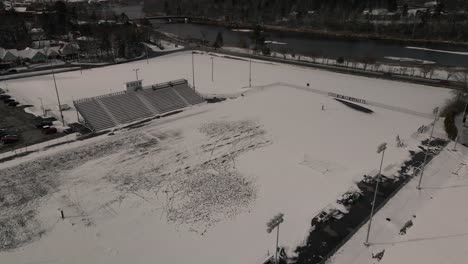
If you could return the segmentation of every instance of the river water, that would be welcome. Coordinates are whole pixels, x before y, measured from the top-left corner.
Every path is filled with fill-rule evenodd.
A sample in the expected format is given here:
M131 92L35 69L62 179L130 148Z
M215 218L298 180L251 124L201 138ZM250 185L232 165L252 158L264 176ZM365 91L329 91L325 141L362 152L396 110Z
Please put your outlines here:
M383 43L382 41L366 40L338 40L318 38L302 36L296 33L265 32L267 36L267 40L272 42L268 44L273 51L299 54L309 56L315 56L319 57L323 56L331 58L346 57L344 58L355 57L359 58L366 57L372 57L382 62L395 62L402 60L413 63L435 63L436 66L447 66L468 67L468 49L463 50L445 49L443 51L455 51L458 53L451 53L440 51L421 49L414 49L404 45ZM169 24L152 21L155 27L161 31L174 34L183 37L188 37L207 40L213 42L219 32L223 32L224 46L240 47L250 44L250 38L251 32L235 31L224 27L207 25L175 23L169 23ZM141 6L114 7L115 12L126 12L130 18L138 18L145 17Z

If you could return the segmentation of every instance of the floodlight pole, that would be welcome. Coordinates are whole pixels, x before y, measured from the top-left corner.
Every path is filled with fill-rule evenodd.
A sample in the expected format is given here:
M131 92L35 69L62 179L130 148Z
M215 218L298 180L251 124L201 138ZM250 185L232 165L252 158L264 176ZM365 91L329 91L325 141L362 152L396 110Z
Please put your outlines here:
M58 107L59 109L62 122L63 125L65 126L65 125L62 109L59 96L58 90L56 82L55 73L54 75L54 70L52 70L52 72L54 83L57 99L58 103Z
M141 69L133 69L134 72L135 70L136 76L136 80L138 81L139 80L138 75L138 71Z
M212 75L211 73L212 81L213 83L214 79L214 59L212 56L211 59L212 73L211 71Z
M148 52L148 48L146 44L144 44L146 51L146 56L147 64L149 64L149 57Z
M267 223L267 233L271 233L272 230L276 228L277 230L276 244L275 253L275 263L277 264L279 263L278 254L279 236L279 227L280 225L284 220L283 216L285 216L281 213L276 215Z
M41 97L37 98L39 99L41 103L42 113L43 111L43 116L47 115L45 113L45 109L43 103L43 101Z
M438 109L437 107L434 111L434 122L433 122L430 136L429 141L427 144L425 152L425 155L422 170L421 168L421 173L418 184L417 189L420 190L421 188L421 184L424 173L424 172L426 165L429 148L432 140L435 124L437 120L438 113Z
M195 90L195 76L194 61L194 52L192 49L192 85Z
M251 86L251 78L252 80L251 73L252 75L251 70L252 62L250 58L249 63L249 89Z
M276 241L275 256L275 263L278 264L279 262L278 256L278 252L279 236L279 230L280 224L278 224L277 227L277 237Z
M375 206L379 183L381 178L381 171L383 163L385 150L386 150L386 143L382 143L378 148L377 153L378 153L382 152L382 156L380 165L379 172L376 179L376 183L374 193L370 216L369 223L367 231L366 240L364 244L365 246L369 246L369 239L372 221L373 219Z

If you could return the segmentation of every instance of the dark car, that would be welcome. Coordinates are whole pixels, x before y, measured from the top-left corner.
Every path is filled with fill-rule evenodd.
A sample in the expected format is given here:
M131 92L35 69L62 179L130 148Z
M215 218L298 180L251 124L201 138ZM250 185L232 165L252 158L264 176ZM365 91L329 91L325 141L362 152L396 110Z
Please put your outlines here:
M6 99L12 98L10 97L12 96L5 94L1 94L0 97L1 100Z
M20 138L16 135L6 135L2 137L1 138L1 142L4 144L11 144L17 142L19 139Z
M13 102L15 102L15 100L10 98L11 99L5 99L2 101L6 104Z
M53 134L57 133L57 129L54 127L46 126L42 128L42 133L46 135Z
M8 106L13 107L17 107L15 106L19 105L19 102L14 101L9 103L8 102Z
M16 134L10 130L6 129L0 129L0 138L7 135L14 134Z

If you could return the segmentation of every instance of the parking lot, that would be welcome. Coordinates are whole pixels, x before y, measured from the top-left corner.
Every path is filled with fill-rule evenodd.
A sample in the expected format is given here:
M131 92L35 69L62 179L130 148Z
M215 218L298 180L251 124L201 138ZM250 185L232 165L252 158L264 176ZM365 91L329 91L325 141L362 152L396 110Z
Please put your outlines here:
M0 129L9 134L13 134L18 136L18 141L6 144L0 143L0 153L5 152L35 144L60 137L64 135L64 133L44 134L40 128L36 128L37 123L41 123L42 119L35 116L24 111L24 106L9 106L0 99Z

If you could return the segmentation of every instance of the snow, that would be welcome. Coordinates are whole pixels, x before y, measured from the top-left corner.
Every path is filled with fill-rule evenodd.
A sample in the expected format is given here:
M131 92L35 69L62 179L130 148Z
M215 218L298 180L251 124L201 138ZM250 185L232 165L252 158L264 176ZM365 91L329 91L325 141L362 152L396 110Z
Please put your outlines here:
M282 45L286 45L288 43L283 42L273 41L265 41L265 43L270 44Z
M385 250L383 257L379 263L385 264L396 263L425 263L429 264L446 263L465 263L468 240L466 225L468 217L460 203L467 200L468 172L467 167L468 149L462 145L457 145L457 151L453 151L454 143L452 143L428 165L424 175L422 188L419 192L416 188L418 180L417 176L393 198L376 216L373 221L371 237L371 246L368 248L363 245L367 224L360 229L328 263L338 264L343 263L356 264L377 263L371 255ZM400 230L410 219L413 225L406 230L406 234L400 234ZM391 218L390 222L384 218Z
M415 59L414 58L398 57L387 56L386 59L399 61L404 62L414 62L424 64L435 64L435 62L431 61Z
M433 107L442 105L447 99L451 97L450 90L405 83L382 80L335 73L288 65L257 60L252 60L252 86L259 86L268 85L279 81L304 87L309 83L311 88L327 92L337 93L359 98L406 108L423 113L431 113ZM139 68L138 74L144 85L149 85L184 78L192 82L192 64L190 52L181 52L150 59L147 65L145 60L122 64L103 67L80 71L74 71L55 74L62 103L72 106L73 99L85 98L124 90L124 83L135 79L135 73L133 69ZM195 55L195 82L196 90L203 94L239 94L248 90L249 81L249 61L242 58L202 53ZM36 112L41 113L38 97L43 97L45 108L56 110L56 99L53 78L49 75L40 76L8 81L8 90L23 104L31 104L36 106ZM66 120L70 122L76 121L76 114L74 110L64 112ZM214 57L214 81L211 81L211 57ZM103 76L112 76L112 78L103 78ZM403 93L409 95L402 98ZM59 112L53 112L57 117Z
M287 247L289 254L303 242L309 231L311 219L349 189L355 187L354 181L375 170L381 157L375 154L376 145L388 141L383 174L389 175L409 156L408 150L416 149L420 141L411 137L420 125L430 123L431 119L368 105L376 113L365 114L354 110L327 96L328 91L421 112L429 113L452 95L448 90L398 82L366 78L255 60L251 63L254 88L248 90L248 60L203 53L195 55L196 89L203 93L245 94L235 99L229 99L222 103L199 105L176 115L152 121L137 129L119 130L112 136L107 135L46 149L0 164L0 190L11 204L18 203L19 210L10 206L0 212L0 217L18 233L14 241L0 241L0 248L21 245L19 249L11 249L0 254L0 263L147 263L157 261L163 263L257 263L274 250L275 234L266 233L266 223L279 212L285 214L285 221L281 226L280 245ZM124 89L124 82L135 78L133 69L138 68L145 85L182 78L191 79L191 53L184 52L151 59L148 66L145 61L122 64L88 70L55 74L63 102L71 105L71 100ZM46 108L55 104L55 92L51 75L9 81L8 87L12 95L37 106L37 97L42 97ZM394 143L396 134L406 143L407 148L397 148ZM215 82L211 81L211 56L215 63ZM66 219L60 220L58 208L64 210ZM66 118L72 120L73 111L65 111ZM15 179L15 188L9 188L11 182L4 179ZM23 226L19 224L26 216L30 217Z
M240 32L253 32L253 30L251 29L231 29L231 31Z
M468 52L463 52L451 51L435 49L426 48L418 47L413 47L409 46L405 48L412 49L421 50L437 52L444 53L454 54L461 55L468 55Z
M147 43L145 43L143 44L152 50L152 51L157 52L165 52L177 50L180 50L184 48L184 46L178 45L162 40L160 40L160 45L165 48L163 49L162 49L159 47L158 46Z

